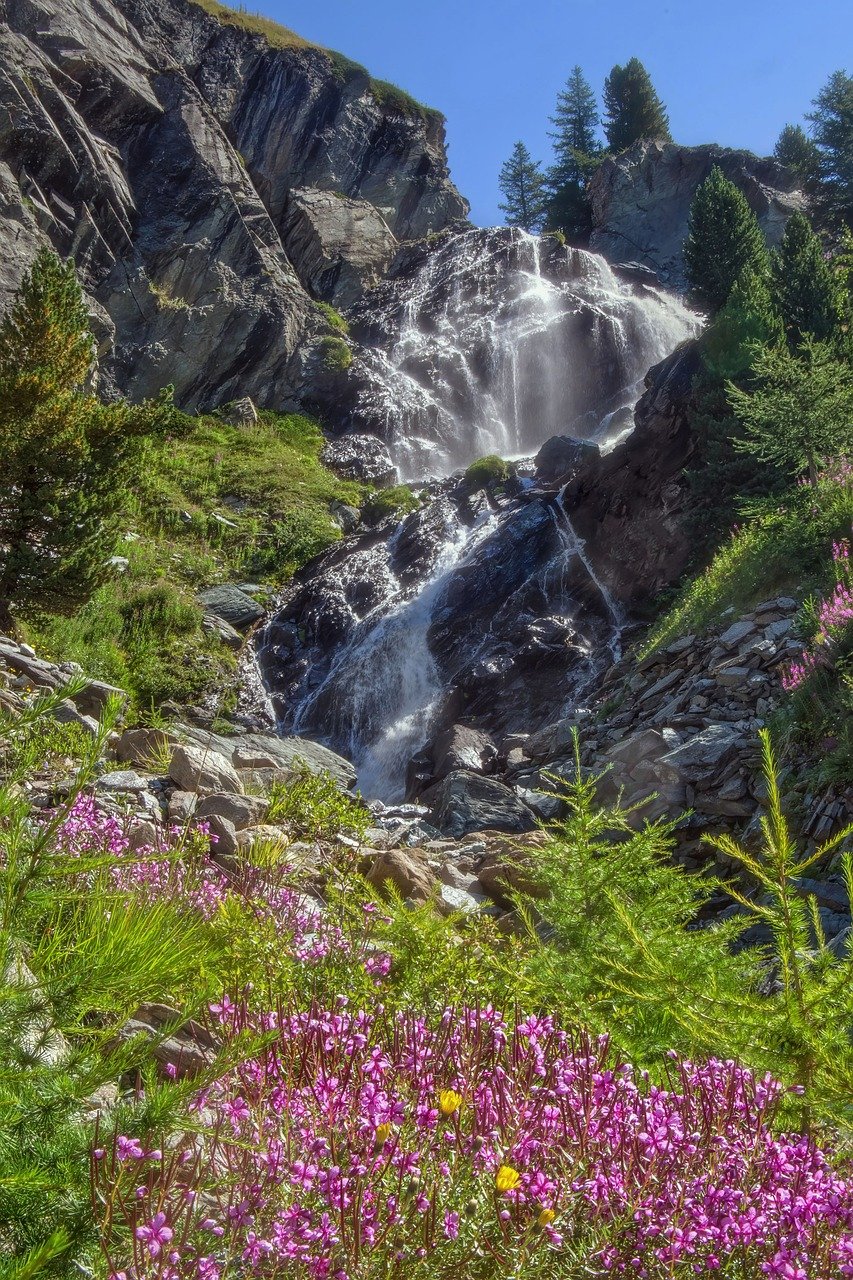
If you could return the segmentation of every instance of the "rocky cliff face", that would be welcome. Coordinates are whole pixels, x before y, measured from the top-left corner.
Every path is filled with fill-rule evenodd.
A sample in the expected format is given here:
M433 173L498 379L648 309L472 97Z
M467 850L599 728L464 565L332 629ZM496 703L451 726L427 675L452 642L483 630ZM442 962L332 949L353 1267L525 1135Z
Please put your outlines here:
M208 407L248 393L264 406L281 406L297 389L306 364L292 362L298 344L323 328L311 297L334 297L340 279L352 294L402 238L425 234L463 216L467 207L448 179L441 117L378 100L367 75L314 48L271 49L265 39L213 19L188 0L0 0L0 308L14 289L41 243L75 259L96 317L106 383L135 396L151 395L170 382L186 407ZM352 212L347 235L340 235L341 207ZM304 210L310 209L315 233L306 236ZM318 200L317 192L337 193L331 200Z
M771 245L778 244L790 213L805 208L805 198L793 174L772 159L713 145L686 147L670 142L640 141L620 155L606 159L593 176L589 190L593 227L589 246L613 262L635 261L656 271L663 282L676 289L686 288L682 251L692 198L715 164L744 193Z

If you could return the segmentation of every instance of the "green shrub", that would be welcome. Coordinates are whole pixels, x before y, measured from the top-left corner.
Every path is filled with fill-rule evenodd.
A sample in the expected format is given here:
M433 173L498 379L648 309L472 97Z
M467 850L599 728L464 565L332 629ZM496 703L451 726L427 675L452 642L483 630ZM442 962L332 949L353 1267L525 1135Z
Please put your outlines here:
M351 348L342 338L329 336L322 339L319 345L319 355L323 369L329 374L343 372L351 366L353 358Z
M330 326L341 334L346 335L349 333L349 324L345 317L333 306L327 302L319 301L315 303L317 309L322 315Z
M269 822L287 827L290 833L297 838L328 839L340 834L346 834L360 841L370 822L370 813L359 800L344 792L329 773L313 773L307 765L302 764L286 782L274 784L270 792Z
M469 465L464 474L464 481L470 487L491 487L505 483L511 475L511 465L496 455L487 455L475 461Z
M368 524L377 524L385 518L396 515L401 518L418 509L421 502L407 485L399 485L375 491L367 500L361 513Z

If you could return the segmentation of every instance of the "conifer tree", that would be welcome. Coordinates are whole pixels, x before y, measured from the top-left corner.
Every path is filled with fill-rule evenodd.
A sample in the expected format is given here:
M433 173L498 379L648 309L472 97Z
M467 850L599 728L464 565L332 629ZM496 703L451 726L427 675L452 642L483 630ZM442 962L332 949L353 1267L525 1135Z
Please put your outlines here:
M599 116L595 95L580 66L575 65L564 88L558 95L555 112L551 119L554 129L549 135L554 145L555 162L548 178L556 188L572 181L584 181L601 150L596 134L599 123Z
M853 227L853 78L840 70L833 73L814 101L814 110L808 117L812 126L812 136L819 155L819 184L816 196L816 205L827 224L837 230L844 226Z
M134 407L124 402L103 405L87 386L94 367L94 344L84 301L71 264L64 265L48 250L40 251L0 326L0 449L4 463L0 495L0 626L10 626L10 604L63 608L81 602L108 573L108 560L115 547L119 517L126 507L145 436L168 426L176 415L166 399Z
M816 484L819 466L822 461L849 453L853 418L853 366L838 360L831 346L806 336L798 352L793 353L786 347L767 347L757 355L753 365L755 387L747 391L730 383L726 387L730 405L744 428L744 439L735 446L792 477L807 475L811 484Z
M786 125L781 132L774 149L774 157L800 178L807 189L811 189L819 177L820 157L819 150L800 125Z
M615 65L606 80L604 88L605 132L611 151L620 152L639 140L649 138L671 140L668 117L662 102L653 86L647 70L637 58L632 58L625 66Z
M528 149L522 141L515 144L510 157L502 166L499 177L499 187L505 201L498 205L504 214L508 225L520 227L529 232L539 230L543 224L546 208L546 192L544 175L538 162L533 160Z
M796 211L789 220L779 249L772 254L772 270L774 293L789 344L796 349L808 335L820 341L829 339L841 323L843 311L837 282L825 257L821 242L812 230L806 217Z
M780 344L784 338L783 324L772 293L768 274L757 272L752 264L745 267L731 289L727 301L706 333L703 345L703 359L708 370L720 379L739 379L749 372L755 358L756 348Z
M759 225L742 192L726 178L718 166L714 166L710 174L697 191L691 207L684 250L684 259L687 278L696 300L713 314L725 305L732 287L745 268L751 268L759 277L766 276L769 263L768 251Z

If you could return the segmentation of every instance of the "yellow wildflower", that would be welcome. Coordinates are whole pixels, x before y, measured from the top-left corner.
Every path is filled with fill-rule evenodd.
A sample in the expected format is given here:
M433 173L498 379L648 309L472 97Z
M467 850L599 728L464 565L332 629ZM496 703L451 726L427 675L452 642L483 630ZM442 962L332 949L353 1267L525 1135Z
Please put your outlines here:
M392 1127L390 1123L383 1123L377 1126L375 1133L375 1143L376 1147L382 1147L391 1135Z
M518 1171L512 1167L507 1165L501 1165L497 1171L495 1178L495 1185L499 1193L504 1193L515 1189L518 1185L520 1181L520 1175Z
M537 1224L541 1229L551 1224L554 1220L556 1216L554 1209L543 1208L540 1212L537 1219Z
M440 1092L438 1099L439 1109L442 1115L449 1116L458 1111L463 1101L462 1096L457 1092L451 1089L447 1089Z

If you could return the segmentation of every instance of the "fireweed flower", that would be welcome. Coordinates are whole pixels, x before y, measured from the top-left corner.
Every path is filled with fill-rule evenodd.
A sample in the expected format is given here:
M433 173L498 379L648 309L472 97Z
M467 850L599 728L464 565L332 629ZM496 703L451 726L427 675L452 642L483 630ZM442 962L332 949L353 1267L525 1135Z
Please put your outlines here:
M166 1215L162 1212L158 1212L147 1224L137 1227L135 1232L136 1238L145 1244L151 1257L156 1258L161 1252L162 1248L172 1240L173 1232L167 1223Z

